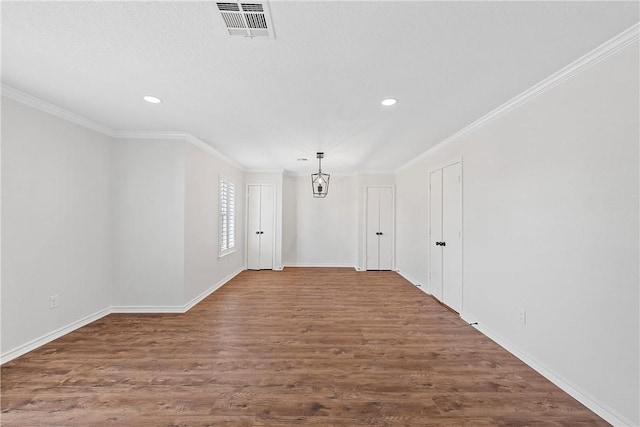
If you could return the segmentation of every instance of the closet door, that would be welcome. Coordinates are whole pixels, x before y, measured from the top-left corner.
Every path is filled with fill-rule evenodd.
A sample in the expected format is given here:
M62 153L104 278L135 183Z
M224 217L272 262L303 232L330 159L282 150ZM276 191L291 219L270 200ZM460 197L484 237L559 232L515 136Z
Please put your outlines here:
M367 188L367 200L366 223L366 270L379 270L379 231L380 215L379 211L380 197L379 188Z
M366 228L365 232L366 258L365 266L366 270L391 270L393 267L393 248L394 236L393 213L393 192L391 187L368 187L366 196L367 200L366 209Z
M394 234L393 215L393 196L391 188L385 187L379 189L379 229L380 235L378 235L379 253L379 270L392 270L393 264L393 238Z
M260 232L261 227L260 223L261 211L261 186L257 185L250 185L247 192L248 196L247 215L247 269L258 270L260 269Z
M442 240L442 170L439 169L429 174L429 216L430 220L429 229L429 249L430 258L429 262L430 292L434 297L441 301L443 292L442 250L440 244Z
M261 186L261 196L260 203L261 207L260 240L260 254L259 269L273 269L274 247L275 229L274 231L275 211L275 192L273 186Z
M461 163L457 162L429 173L429 265L430 291L433 296L443 303L459 313L462 309L462 232Z
M446 244L441 248L442 254L443 290L442 301L448 306L460 314L462 307L462 260L461 229L461 172L460 163L456 163L442 169L442 216L443 220L442 235L442 241Z
M247 268L252 270L269 269L273 269L275 229L274 221L275 217L275 191L273 185L249 185L247 193L248 194L247 207Z

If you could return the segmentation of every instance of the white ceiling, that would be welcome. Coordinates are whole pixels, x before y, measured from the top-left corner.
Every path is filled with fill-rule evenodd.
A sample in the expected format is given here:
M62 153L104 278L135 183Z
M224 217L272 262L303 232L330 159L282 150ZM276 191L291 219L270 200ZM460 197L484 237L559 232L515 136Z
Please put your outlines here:
M334 2L273 1L269 3L276 38L250 38L228 36L213 2L2 2L2 82L119 131L184 131L202 139L247 169L280 169L311 173L317 166L315 151L326 151L323 167L327 172L392 171L639 21L638 2L474 2L380 1ZM164 99L163 104L151 105L141 99L149 93ZM381 107L380 101L390 96L400 100L395 107ZM310 159L305 163L295 161L302 156Z

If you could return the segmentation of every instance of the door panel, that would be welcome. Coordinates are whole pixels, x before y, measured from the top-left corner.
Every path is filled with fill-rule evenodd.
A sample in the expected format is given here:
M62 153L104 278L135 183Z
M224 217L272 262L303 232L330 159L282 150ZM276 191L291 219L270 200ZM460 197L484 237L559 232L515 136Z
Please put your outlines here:
M261 191L261 187L257 185L250 185L248 188L247 224L247 269L260 270L260 234L258 234L260 231Z
M260 225L260 254L259 269L273 269L274 241L275 235L274 224L275 198L274 187L272 186L266 185L261 187L261 206L260 210L261 214Z
M393 224L393 196L391 188L379 188L379 230L382 234L379 237L379 270L391 270L393 263L393 233L394 229Z
M430 260L429 264L430 272L430 291L433 296L442 302L443 291L442 258L442 247L435 244L442 241L442 169L434 171L430 174L429 179L430 192L429 193L429 205L430 209L429 214L430 221L429 250Z
M443 169L442 176L442 239L446 244L443 249L442 269L443 273L443 302L460 314L462 307L462 258L461 229L461 170L460 163L456 163Z
M379 270L379 238L377 234L379 231L380 213L379 215L380 193L379 188L367 188L366 226L365 241L366 239L366 270Z

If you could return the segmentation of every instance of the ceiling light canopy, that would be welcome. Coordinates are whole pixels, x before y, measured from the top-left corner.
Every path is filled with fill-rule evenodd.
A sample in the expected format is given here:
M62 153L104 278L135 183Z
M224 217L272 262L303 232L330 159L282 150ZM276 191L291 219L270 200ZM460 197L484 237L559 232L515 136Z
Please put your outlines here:
M397 103L397 99L392 98L388 98L383 100L382 99L381 104L384 106L392 106L396 104Z
M151 95L148 95L143 97L144 100L150 103L157 104L161 103L163 101L159 98Z

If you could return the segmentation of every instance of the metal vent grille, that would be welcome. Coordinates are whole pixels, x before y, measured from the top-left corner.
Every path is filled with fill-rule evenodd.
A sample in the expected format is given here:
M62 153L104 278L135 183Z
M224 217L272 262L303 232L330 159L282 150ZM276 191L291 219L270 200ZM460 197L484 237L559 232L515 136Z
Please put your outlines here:
M263 12L263 5L258 3L242 3L241 6L242 6L242 10L246 12Z
M217 3L218 9L221 11L239 11L239 8L237 3Z
M265 19L264 14L260 13L261 14L255 13L246 13L245 16L249 28L258 28L267 29L267 24Z
M251 37L264 36L274 38L274 35L268 6L266 2L258 3L222 2L216 3L222 19L229 35L238 35L246 37Z
M222 12L222 16L227 27L228 28L246 28L245 22L240 13L228 13Z

